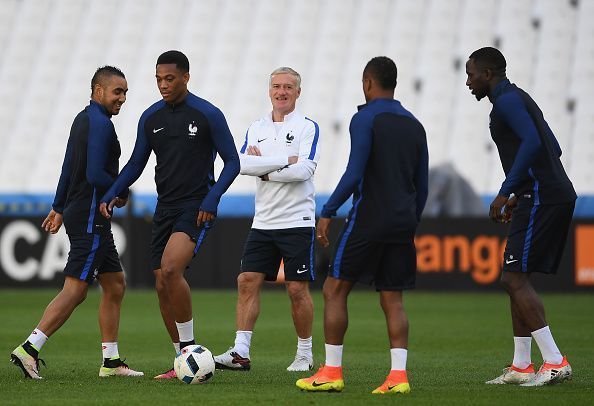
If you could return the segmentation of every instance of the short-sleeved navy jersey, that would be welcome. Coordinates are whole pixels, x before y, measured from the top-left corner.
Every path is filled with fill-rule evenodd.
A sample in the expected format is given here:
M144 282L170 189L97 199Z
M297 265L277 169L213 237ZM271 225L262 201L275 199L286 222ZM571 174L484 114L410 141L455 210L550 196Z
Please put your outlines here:
M420 122L395 99L376 99L359 108L359 112L354 115L350 123L351 150L346 170L335 190L322 210L322 217L332 217L350 195L353 195L353 206L349 214L349 228L371 240L399 242L410 241L414 234L427 198L428 188L428 156L426 136L424 129Z
M71 234L92 233L99 233L110 229L110 221L104 218L98 211L100 198L109 188L118 174L118 161L121 153L120 146L114 127L106 110L101 104L91 100L89 105L76 116L72 125L66 151L61 174L53 205L55 211L63 214L64 223L67 233ZM121 196L127 197L127 189Z
M108 202L133 183L140 175L145 167L151 152L154 151L156 156L155 179L159 205L173 206L190 202L200 203L201 210L215 213L219 200L239 172L239 160L233 139L223 114L219 109L207 101L189 93L181 103L172 105L160 100L147 109L139 120L136 143L131 157L114 184L101 200ZM225 165L216 184L214 177L214 161L217 153L222 157Z
M572 184L567 175L560 160L561 149L542 112L538 106L528 94L505 78L494 88L490 97L493 107L490 116L490 130L492 138L496 144L506 177L499 192L500 195L508 196L512 193L518 196L526 194L534 195L535 204L558 204L576 201L576 194Z

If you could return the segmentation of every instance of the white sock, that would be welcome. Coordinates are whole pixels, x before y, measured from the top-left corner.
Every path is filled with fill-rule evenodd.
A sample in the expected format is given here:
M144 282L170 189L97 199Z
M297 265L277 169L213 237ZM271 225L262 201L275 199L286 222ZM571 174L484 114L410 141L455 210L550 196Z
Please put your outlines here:
M176 354L180 353L181 349L180 348L180 344L179 342L175 342L173 343L172 343L174 347L174 349L176 353Z
M36 328L30 335L27 340L28 341L34 346L37 351L40 351L42 347L46 342L48 338L42 331Z
M298 336L297 351L297 355L303 356L308 358L312 358L313 357L312 350L312 338L310 335L310 337L303 339L299 337Z
M514 355L512 365L520 369L524 369L528 367L531 363L531 347L532 337L520 337L514 336Z
M178 331L180 342L188 342L194 340L193 321L193 319L188 320L190 321L180 323L176 322L176 324Z
M103 358L106 359L119 358L118 346L118 342L102 342L102 350Z
M234 344L234 350L241 356L245 358L250 358L250 352L251 340L253 332L251 331L244 331L238 330L236 332L236 336Z
M325 344L325 350L326 354L325 365L333 367L342 367L342 361L343 345L337 345Z
M531 333L535 340L541 352L544 361L548 363L555 364L559 364L563 361L563 357L556 344L552 336L552 335L548 325Z
M391 370L406 370L407 354L407 349L399 348L390 348L391 360Z

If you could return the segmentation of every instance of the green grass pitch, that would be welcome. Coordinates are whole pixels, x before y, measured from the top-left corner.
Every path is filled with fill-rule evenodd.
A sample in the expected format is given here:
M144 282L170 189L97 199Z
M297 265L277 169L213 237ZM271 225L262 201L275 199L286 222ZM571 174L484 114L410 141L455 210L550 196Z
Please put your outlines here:
M151 291L128 291L123 305L119 344L120 352L133 368L144 371L144 378L97 378L101 360L97 314L99 291L93 290L67 323L48 341L41 354L48 364L41 371L44 381L25 380L20 370L9 362L10 353L34 328L45 306L55 294L55 290L0 290L0 383L0 404L52 405L61 404L165 404L261 404L329 405L336 404L385 404L397 402L428 405L491 404L594 404L594 294L542 294L551 328L558 344L574 368L573 382L542 388L524 388L512 386L487 386L483 382L497 375L513 355L511 326L507 298L503 293L440 293L410 292L404 296L410 322L410 339L408 369L412 390L410 395L399 397L371 395L371 391L382 382L389 369L389 352L384 319L375 291L353 291L349 302L350 323L345 342L344 360L345 390L341 393L304 393L295 388L294 382L308 373L290 373L285 370L292 360L296 346L288 299L283 291L274 288L263 291L261 312L252 341L252 368L250 372L218 371L208 383L201 385L185 385L178 381L155 381L151 378L171 366L174 355L160 317L155 293ZM235 292L193 290L196 340L216 354L225 351L234 339ZM320 292L315 292L314 352L316 367L323 362L322 299ZM533 342L533 361L540 366L540 354Z

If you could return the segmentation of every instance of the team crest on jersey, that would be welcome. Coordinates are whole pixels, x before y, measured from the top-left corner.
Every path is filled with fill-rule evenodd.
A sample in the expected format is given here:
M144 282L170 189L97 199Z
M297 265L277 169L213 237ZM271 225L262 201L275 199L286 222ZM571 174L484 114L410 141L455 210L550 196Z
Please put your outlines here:
M198 129L198 128L194 121L191 121L193 122L189 124L188 129L188 139L190 140L194 140L196 136Z
M292 135L292 132L288 132L286 136L286 145L289 147L294 139L294 135Z

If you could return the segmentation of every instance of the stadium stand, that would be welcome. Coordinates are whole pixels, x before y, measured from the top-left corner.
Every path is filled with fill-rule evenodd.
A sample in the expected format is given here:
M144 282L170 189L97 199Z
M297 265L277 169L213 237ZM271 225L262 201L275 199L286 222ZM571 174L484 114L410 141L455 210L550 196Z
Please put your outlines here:
M357 104L362 104L361 69L372 56L384 54L394 58L400 70L397 97L417 115L427 129L431 166L450 163L481 196L496 194L503 177L496 151L487 130L489 103L476 103L464 85L464 64L470 51L487 44L500 47L509 61L508 76L539 102L564 151L563 160L579 195L594 196L594 24L594 0L585 0L324 0L200 0L139 1L95 0L2 0L0 14L0 97L4 101L0 114L0 209L29 194L35 208L54 192L72 119L87 102L90 91L88 82L96 66L113 63L126 73L130 89L122 114L114 120L122 145L122 159L125 163L133 148L138 117L145 108L160 98L154 80L154 59L165 49L182 49L192 61L190 90L218 105L225 113L237 145L241 147L248 124L268 109L269 103L265 90L269 72L281 65L291 66L303 75L302 94L299 108L319 123L322 135L323 158L316 174L319 194L329 193L340 177L349 152L348 125ZM139 195L153 195L153 159L133 189ZM252 180L240 176L229 192L236 195L253 194Z

